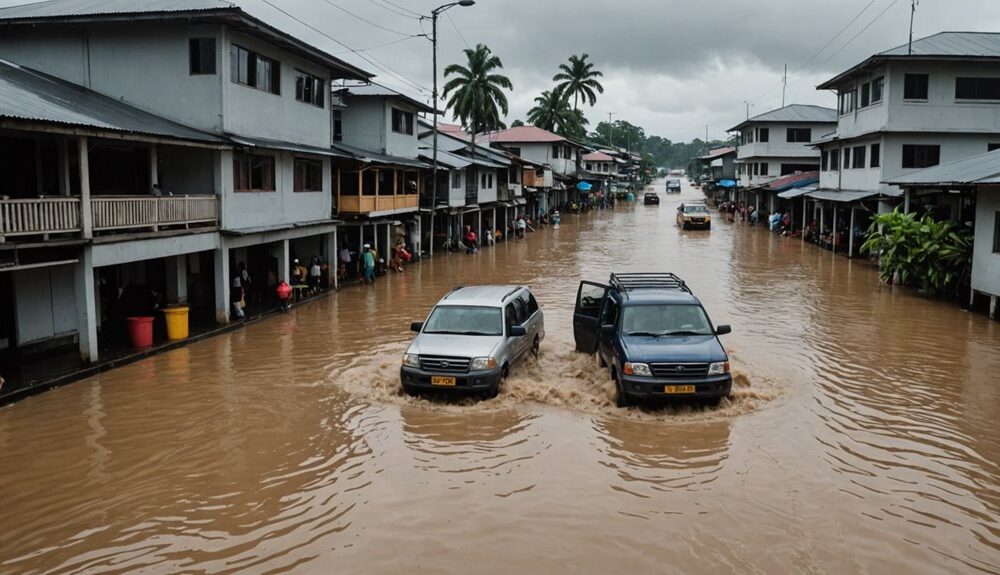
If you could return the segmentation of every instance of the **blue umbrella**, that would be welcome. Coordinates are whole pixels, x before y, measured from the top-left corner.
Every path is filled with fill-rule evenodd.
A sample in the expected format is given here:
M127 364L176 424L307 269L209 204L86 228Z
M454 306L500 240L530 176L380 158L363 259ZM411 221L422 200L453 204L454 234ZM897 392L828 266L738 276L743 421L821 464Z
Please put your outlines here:
M578 190L583 191L589 191L591 190L593 186L589 183L584 181L580 181L576 186Z
M718 182L717 185L721 187L727 187L725 188L734 187L738 184L735 181L727 179Z

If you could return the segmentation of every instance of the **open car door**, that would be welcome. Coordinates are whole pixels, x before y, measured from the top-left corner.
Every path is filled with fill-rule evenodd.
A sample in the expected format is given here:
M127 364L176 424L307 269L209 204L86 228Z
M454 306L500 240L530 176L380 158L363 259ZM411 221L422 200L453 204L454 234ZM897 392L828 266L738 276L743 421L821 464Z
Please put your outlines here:
M600 330L599 320L602 308L608 292L608 286L592 282L582 281L579 286L573 319L574 337L577 352L593 353L596 349Z

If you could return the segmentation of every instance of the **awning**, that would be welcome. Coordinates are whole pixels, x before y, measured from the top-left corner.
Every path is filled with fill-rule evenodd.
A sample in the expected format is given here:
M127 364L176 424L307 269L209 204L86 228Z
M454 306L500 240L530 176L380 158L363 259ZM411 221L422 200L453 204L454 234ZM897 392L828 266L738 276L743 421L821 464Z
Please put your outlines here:
M347 154L362 162L387 165L427 169L432 169L432 166L418 159L406 158L375 153L350 146L340 143L332 145L333 149L342 153Z
M777 192L782 192L794 188L799 188L816 184L819 180L819 171L810 171L796 174L788 175L779 178L770 182L766 186L771 190Z
M778 198L789 199L799 197L803 195L818 191L818 188L813 186L808 186L806 187L798 188L794 188L777 194Z
M473 163L466 158L449 152L438 149L438 160L439 168L444 167L451 170L460 170L465 168ZM429 163L433 168L433 154L424 152L419 155L421 159Z
M880 195L878 192L858 191L818 190L807 194L808 197L819 200L824 200L844 203L862 200L868 198Z
M522 198L515 198L514 202L516 206L517 205L526 205L526 200Z
M234 135L228 135L228 139L236 145L250 147L293 152L350 159L355 157L353 154L335 149L296 144L287 142L263 139Z

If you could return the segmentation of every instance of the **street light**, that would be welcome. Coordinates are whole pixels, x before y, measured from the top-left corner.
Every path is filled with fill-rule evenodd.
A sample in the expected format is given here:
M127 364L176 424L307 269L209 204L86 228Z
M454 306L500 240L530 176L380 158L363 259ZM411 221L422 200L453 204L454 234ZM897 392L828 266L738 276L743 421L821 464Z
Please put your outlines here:
M438 181L438 89L437 66L437 26L438 16L445 11L455 6L469 7L475 4L475 0L459 0L459 1L442 5L431 12L432 28L431 40L433 49L433 130L432 134L433 150L432 201L430 219L430 240L429 255L433 257L434 244L435 216Z

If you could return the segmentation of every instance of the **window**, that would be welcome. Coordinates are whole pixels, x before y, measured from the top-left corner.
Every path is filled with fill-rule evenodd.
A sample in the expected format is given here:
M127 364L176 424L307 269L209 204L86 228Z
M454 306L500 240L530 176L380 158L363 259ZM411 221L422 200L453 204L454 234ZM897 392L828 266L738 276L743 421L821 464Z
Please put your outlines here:
M987 146L987 151L990 152L995 150L1000 149L1000 143L988 143Z
M560 152L561 148L562 147L557 144L553 144L555 145L552 145L552 158L555 159L559 159L560 157Z
M294 176L293 191L298 192L314 192L323 190L323 165L321 161L299 158L295 158L294 163Z
M926 100L928 97L928 90L929 76L926 74L905 74L904 81L904 99L909 100Z
M413 134L413 113L393 108L392 111L392 131L396 133L411 135Z
M817 171L818 166L814 164L785 164L783 162L780 166L780 175L782 176L811 171Z
M533 295L529 292L527 295L527 299L524 303L527 315L527 319L528 318L532 317L539 309L538 303ZM522 294L521 299L525 298Z
M756 176L759 175L759 168L760 164L756 162L752 164L752 175Z
M830 171L839 171L839 150L830 150L829 156L830 158Z
M881 102L883 93L884 77L879 77L872 80L871 85L871 103L873 104Z
M956 99L995 100L1000 100L1000 78L978 78L958 77L956 80Z
M859 107L866 107L870 105L871 89L871 83L866 83L861 86L860 102Z
M493 187L493 179L494 177L492 173L482 173L480 182L481 184L481 188L488 189Z
M807 143L811 141L811 128L787 128L786 141L791 142Z
M828 171L828 151L824 149L821 153L821 171Z
M764 162L760 164L760 175L763 176L767 176L769 171L769 164L766 162Z
M588 162L588 163L585 164L585 170L588 171L593 171L593 164Z
M275 191L275 160L274 156L256 155L244 153L235 153L233 162L234 172L234 189L239 192L262 191Z
M343 137L343 131L342 110L332 110L332 135L333 141L338 142L342 141Z
M202 75L200 74L212 75L216 74L216 38L193 38L189 40L189 49L190 75Z
M769 128L760 128L759 133L759 141L763 143L769 142Z
M852 160L854 169L861 169L865 167L865 158L866 146L858 146L853 148L852 152L853 154L853 160Z
M843 167L845 170L851 168L851 159L850 148L845 148L847 149L843 149Z
M993 235L993 253L1000 253L1000 211L996 211L995 214L994 226Z
M297 70L295 78L296 95L295 96L297 101L308 103L321 108L325 107L325 81L318 77Z
M461 188L461 172L457 170L451 172L451 188L456 189Z
M880 166L880 144L876 143L871 145L870 156L870 167L875 168Z
M260 55L234 44L231 48L231 78L232 82L275 94L280 94L280 63L276 61Z
M852 87L852 90L840 92L838 97L839 99L839 111L842 116L855 110L855 98L856 92Z
M923 168L938 165L940 158L940 145L902 145L902 168Z

